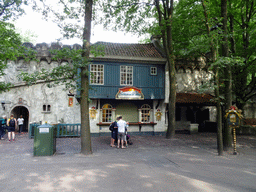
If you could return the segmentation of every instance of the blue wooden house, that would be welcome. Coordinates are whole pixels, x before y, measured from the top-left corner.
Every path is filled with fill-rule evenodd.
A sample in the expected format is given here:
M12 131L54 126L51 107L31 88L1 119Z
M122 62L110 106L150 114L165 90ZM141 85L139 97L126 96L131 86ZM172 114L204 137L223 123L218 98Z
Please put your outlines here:
M90 87L89 96L92 101L90 105L90 117L91 133L104 132L108 129L108 125L116 119L116 117L122 115L124 120L128 121L131 124L129 130L135 132L163 132L165 128L163 115L164 115L165 106L164 102L165 96L165 68L166 60L161 52L153 43L143 44L126 44L99 42L93 46L103 46L104 50L104 56L97 57L93 57L89 66L90 74Z

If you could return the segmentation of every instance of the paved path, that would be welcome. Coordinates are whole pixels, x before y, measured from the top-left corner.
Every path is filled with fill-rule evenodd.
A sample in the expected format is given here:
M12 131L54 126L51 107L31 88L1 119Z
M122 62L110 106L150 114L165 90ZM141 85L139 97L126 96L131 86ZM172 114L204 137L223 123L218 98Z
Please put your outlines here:
M92 137L93 154L86 156L80 154L80 138L61 138L57 139L57 152L54 156L33 157L33 139L28 139L28 134L17 135L16 139L13 143L6 140L0 141L0 192L21 191L86 191L92 192L125 191L186 191L192 192L203 191L228 191L237 192L248 191L256 192L256 137L252 136L238 136L237 141L237 145L238 155L232 155L232 151L226 152L221 157L217 155L216 144L216 134L212 133L201 133L195 135L177 134L173 140L168 140L161 136L132 136L133 145L131 145L126 149L111 148L109 145L110 141L110 137Z

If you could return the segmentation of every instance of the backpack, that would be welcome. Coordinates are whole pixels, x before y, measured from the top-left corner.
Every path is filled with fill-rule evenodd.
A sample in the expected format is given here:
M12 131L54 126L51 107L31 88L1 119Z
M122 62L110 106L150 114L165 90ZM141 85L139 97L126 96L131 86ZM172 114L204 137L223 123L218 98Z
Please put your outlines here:
M14 119L10 119L9 126L11 127L15 127L15 120Z
M114 122L109 126L109 130L112 131L114 130L114 123L116 122Z

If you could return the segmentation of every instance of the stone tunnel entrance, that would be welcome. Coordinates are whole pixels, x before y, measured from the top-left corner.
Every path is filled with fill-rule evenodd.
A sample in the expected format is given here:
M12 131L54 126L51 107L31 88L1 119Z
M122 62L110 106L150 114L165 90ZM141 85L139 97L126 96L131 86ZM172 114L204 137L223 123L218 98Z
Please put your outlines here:
M27 108L23 106L18 106L12 109L14 110L11 111L11 115L12 113L17 120L20 116L21 114L24 119L24 126L23 131L26 132L28 131L29 121L29 112Z

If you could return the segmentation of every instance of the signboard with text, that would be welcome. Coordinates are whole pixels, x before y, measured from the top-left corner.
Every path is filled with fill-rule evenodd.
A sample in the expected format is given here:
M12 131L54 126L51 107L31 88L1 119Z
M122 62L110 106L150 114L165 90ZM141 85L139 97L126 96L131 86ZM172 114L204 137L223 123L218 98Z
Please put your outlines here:
M142 89L139 89L135 87L123 87L125 88L120 88L117 94L116 95L116 99L127 100L144 100L144 96L141 90Z

